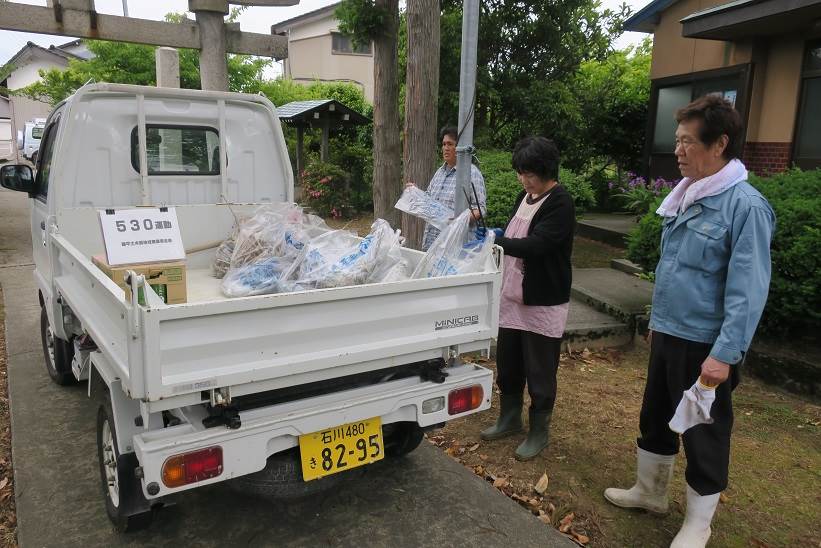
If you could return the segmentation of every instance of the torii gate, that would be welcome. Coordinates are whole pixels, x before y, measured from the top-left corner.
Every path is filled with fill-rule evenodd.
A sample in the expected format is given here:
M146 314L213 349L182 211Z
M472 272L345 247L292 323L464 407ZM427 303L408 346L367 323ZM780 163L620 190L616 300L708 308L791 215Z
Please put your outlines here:
M193 49L200 50L201 89L227 91L228 84L226 58L227 52L270 57L279 60L287 57L287 37L239 31L239 24L226 24L223 17L229 13L229 4L252 6L290 6L298 4L300 0L188 0L189 11L195 12L196 22L169 23L122 16L99 14L95 11L94 0L47 0L48 7L35 6L13 2L0 2L0 30L7 30L48 34Z

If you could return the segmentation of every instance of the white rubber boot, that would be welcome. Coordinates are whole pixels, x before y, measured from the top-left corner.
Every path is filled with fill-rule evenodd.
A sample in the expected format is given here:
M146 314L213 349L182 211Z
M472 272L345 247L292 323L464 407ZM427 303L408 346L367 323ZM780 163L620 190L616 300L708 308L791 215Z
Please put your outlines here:
M671 544L671 548L704 548L711 535L711 523L720 498L720 492L712 495L701 496L687 484L687 503L685 519L681 528Z
M672 477L675 455L659 455L637 448L637 479L635 485L629 489L609 488L604 491L604 496L608 501L617 506L627 508L641 508L651 512L663 514L667 512L669 505L667 495L669 483Z

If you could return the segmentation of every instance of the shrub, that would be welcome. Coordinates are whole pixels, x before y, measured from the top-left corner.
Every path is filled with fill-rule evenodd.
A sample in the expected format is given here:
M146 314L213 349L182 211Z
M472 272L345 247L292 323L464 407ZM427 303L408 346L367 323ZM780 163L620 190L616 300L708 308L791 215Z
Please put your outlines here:
M352 210L349 200L349 183L347 173L335 164L312 161L303 172L303 204L311 209L319 216L339 218L349 216Z
M615 190L627 209L640 217L649 212L654 212L659 206L651 207L658 202L657 198L666 196L680 180L668 181L660 177L649 180L632 172L627 172L625 181L617 181L608 183L609 189Z
M479 152L480 168L485 180L487 196L487 215L486 222L488 226L501 227L505 225L509 219L517 196L522 191L522 186L518 181L516 173L511 166L512 153L497 150ZM575 203L577 216L590 209L595 203L593 191L589 184L585 179L566 169L561 168L559 180L567 189L573 198Z
M758 331L771 335L787 335L796 338L817 333L821 328L821 260L816 252L821 246L821 197L818 192L821 187L821 170L807 171L793 170L766 178L750 176L750 182L767 198L776 213L776 228L771 246L772 276L767 304ZM658 261L661 229L661 217L655 214L656 205L641 220L638 226L629 236L628 257L649 271L654 270Z

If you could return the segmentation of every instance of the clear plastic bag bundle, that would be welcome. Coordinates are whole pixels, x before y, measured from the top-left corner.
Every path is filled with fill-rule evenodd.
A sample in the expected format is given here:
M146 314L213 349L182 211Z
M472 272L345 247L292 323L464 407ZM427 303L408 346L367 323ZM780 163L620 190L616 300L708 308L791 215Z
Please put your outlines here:
M302 255L292 269L298 285L305 287L327 288L347 286L379 281L383 281L387 277L396 278L398 274L394 269L397 263L402 261L399 236L385 220L377 219L372 225L370 233L361 240L350 232L339 230L329 231L311 240L306 245Z
M474 240L470 228L471 211L466 210L450 223L440 234L431 246L417 266L413 273L412 278L423 278L445 276L484 271L491 267L494 238L493 232L489 232L484 240Z
M221 289L227 297L240 297L300 290L295 284L283 281L283 273L290 268L292 262L276 257L270 257L261 261L229 270L221 282Z
M407 186L395 205L396 209L422 219L442 231L449 223L454 216L454 211L434 199L424 191L414 186Z

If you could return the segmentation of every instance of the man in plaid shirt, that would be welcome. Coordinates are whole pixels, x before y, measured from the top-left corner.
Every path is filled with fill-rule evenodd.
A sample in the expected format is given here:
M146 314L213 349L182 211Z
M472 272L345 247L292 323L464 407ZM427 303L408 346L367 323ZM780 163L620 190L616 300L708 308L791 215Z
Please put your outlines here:
M446 126L441 130L440 135L442 142L442 150L444 162L440 168L436 171L431 180L426 191L432 198L451 209L455 209L456 177L456 148L458 132L456 127ZM471 174L470 178L478 197L479 204L477 206L472 190L467 188L474 219L479 219L479 207L484 215L485 210L486 195L484 179L480 171L475 165L471 164ZM427 251L441 231L427 223L424 232L422 246L422 251ZM462 212L455 212L457 215Z

